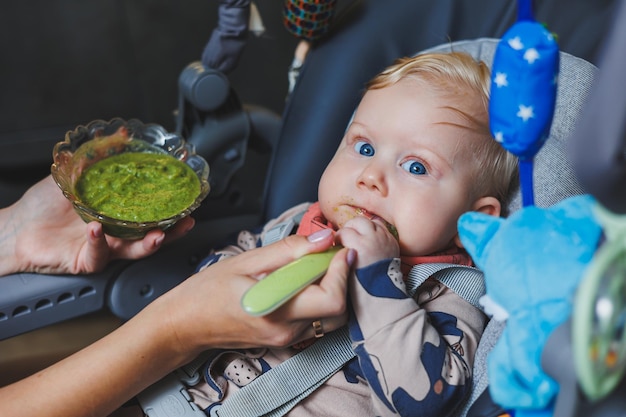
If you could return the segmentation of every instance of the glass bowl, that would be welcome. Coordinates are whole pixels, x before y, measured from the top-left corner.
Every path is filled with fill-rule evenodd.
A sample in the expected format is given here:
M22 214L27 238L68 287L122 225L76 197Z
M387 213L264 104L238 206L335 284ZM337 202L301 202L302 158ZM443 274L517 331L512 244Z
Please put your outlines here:
M72 203L75 210L85 222L97 221L101 223L106 234L127 239L141 239L148 231L158 228L162 230L167 229L196 209L209 193L209 165L203 158L196 154L193 145L189 144L177 134L166 131L163 127L156 124L145 124L135 119L126 121L120 118L115 118L109 121L95 120L66 133L65 140L56 144L53 150L53 163L51 167L51 174L63 193ZM112 156L131 153L167 154L186 164L196 175L200 184L198 194L193 202L173 215L148 221L136 221L113 217L106 215L91 207L81 199L76 187L77 182L85 170L97 162Z

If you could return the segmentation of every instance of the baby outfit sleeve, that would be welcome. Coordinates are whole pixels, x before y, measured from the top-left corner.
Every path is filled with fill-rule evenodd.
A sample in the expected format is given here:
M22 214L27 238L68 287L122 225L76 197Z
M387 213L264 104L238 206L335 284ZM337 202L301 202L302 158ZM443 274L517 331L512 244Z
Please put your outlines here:
M357 270L350 279L349 290L352 310L349 325L353 348L358 357L361 369L370 387L377 415L423 416L428 415L447 416L463 403L471 389L471 371L475 352L486 321L484 314L478 309L433 278L426 280L418 289L413 298L408 295L404 282L399 259L387 259Z

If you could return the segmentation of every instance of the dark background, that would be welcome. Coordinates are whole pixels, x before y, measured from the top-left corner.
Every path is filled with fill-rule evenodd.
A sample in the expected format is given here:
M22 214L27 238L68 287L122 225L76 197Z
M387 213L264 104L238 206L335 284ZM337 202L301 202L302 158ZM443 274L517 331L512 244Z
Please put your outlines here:
M117 0L95 1L73 0L28 0L24 1L3 2L0 6L0 208L19 198L26 187L49 173L53 144L63 139L66 132L95 119L137 118L145 122L158 123L171 130L176 126L174 114L178 101L178 75L191 62L200 60L203 48L217 22L217 0ZM282 112L287 89L287 72L297 40L282 25L281 2L274 0L257 0L257 4L267 31L260 37L250 36L236 70L227 75L243 102L264 106L278 113Z

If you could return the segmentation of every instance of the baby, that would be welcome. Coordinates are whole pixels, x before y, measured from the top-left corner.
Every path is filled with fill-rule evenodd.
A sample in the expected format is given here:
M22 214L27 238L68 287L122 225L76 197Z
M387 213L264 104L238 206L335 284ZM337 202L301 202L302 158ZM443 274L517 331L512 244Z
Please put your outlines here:
M489 129L488 112L490 77L487 66L466 54L454 52L447 54L425 54L399 60L371 81L335 154L321 177L317 201L292 208L257 232L245 231L239 234L237 242L208 256L204 266L261 245L276 225L292 219L297 225L294 232L307 235L326 228L334 230L337 243L356 252L354 271L349 280L350 311L348 325L353 349L357 356L289 412L290 416L404 415L445 416L460 406L470 391L474 353L487 320L482 311L436 279L428 278L410 295L404 282L414 265L441 263L472 266L472 260L464 250L457 233L457 221L462 212L473 211L500 216L517 184L517 160L492 139ZM206 380L189 389L194 401L207 411L248 383L317 340L313 338L306 343L279 349L217 351L206 371ZM323 336L323 323L318 320L314 324L316 336Z

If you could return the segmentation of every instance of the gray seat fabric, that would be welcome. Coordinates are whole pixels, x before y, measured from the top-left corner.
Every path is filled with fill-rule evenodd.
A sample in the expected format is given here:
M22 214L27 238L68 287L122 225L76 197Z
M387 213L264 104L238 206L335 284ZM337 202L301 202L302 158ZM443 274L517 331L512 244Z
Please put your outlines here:
M593 64L567 53L560 52L560 71L555 112L549 138L546 143L536 156L534 177L535 205L542 207L547 207L567 197L583 193L583 189L578 182L568 157L567 143L574 130L578 118L595 81L598 70ZM474 384L471 397L464 409L459 412L456 416L465 416L471 405L488 386L488 379L486 363L488 355L498 339L504 327L504 323L491 320L487 326L478 348L474 366ZM475 40L461 41L428 49L427 51L439 51L462 50L491 65L498 41L489 37ZM521 208L521 195L519 190L509 206L509 213Z

